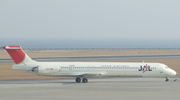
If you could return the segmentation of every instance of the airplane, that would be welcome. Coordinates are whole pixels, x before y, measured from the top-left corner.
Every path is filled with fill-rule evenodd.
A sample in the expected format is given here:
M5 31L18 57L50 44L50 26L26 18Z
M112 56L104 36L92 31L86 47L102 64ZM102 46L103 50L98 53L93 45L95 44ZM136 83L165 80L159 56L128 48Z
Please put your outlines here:
M169 81L169 77L173 77L176 76L176 71L170 68L166 65L161 63L155 63L135 62L39 62L32 59L28 56L22 48L21 46L17 45L10 45L8 46L1 47L1 49L5 49L7 52L11 57L15 63L16 64L12 66L13 69L17 69L21 70L30 71L37 74L38 75L48 76L57 77L74 77L76 83L88 83L88 78L93 77L158 77L165 78L165 81Z

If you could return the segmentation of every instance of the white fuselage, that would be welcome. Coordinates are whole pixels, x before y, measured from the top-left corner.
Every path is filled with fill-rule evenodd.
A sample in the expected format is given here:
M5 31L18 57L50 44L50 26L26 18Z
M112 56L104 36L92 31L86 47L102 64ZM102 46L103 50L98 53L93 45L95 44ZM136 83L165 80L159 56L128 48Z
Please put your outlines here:
M165 65L164 64L156 63L137 63L127 62L129 63L121 62L33 62L32 64L32 62L28 64L21 64L13 66L14 69L18 69L31 70L34 72L35 72L40 75L53 76L69 76L74 77L78 76L95 77L104 76L111 77L115 76L122 77L146 77L167 77L176 75L176 72Z

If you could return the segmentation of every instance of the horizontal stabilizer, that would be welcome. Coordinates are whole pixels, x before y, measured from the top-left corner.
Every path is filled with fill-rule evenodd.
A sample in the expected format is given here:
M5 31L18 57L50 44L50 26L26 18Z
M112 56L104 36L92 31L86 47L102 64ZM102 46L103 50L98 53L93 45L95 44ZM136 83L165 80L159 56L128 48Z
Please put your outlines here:
M22 48L19 46L4 46L3 49L9 49L18 50Z

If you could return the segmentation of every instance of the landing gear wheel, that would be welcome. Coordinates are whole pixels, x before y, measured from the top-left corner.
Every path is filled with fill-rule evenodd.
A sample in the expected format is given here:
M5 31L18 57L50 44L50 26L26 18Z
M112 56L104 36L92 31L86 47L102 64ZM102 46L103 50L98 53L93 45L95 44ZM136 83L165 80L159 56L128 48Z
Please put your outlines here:
M76 83L80 83L81 82L81 78L79 77L78 77L75 79Z
M169 80L167 76L165 80L167 83Z
M84 83L88 83L88 79L87 78L83 78L82 81Z

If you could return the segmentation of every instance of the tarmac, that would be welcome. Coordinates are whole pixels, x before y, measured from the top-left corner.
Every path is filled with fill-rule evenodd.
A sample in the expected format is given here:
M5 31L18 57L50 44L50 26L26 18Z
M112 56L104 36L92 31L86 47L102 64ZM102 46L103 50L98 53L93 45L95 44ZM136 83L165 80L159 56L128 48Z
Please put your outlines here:
M122 78L100 79L89 79L89 83L76 83L75 84L74 79L64 79L42 80L0 80L0 100L84 100L137 100L180 100L180 77L176 77L177 81L176 82L172 81L176 78L171 78L169 82L165 82L163 78Z

